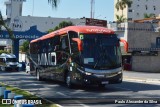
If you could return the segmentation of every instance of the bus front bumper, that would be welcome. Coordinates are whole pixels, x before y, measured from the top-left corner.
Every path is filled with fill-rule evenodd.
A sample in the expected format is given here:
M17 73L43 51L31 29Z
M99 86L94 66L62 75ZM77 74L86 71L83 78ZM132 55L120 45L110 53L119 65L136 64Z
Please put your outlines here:
M95 73L87 73L77 72L72 75L72 82L76 84L86 84L91 85L106 84L115 84L120 83L122 82L123 74L121 69L120 71L114 72L110 71L112 72L97 73L99 72Z

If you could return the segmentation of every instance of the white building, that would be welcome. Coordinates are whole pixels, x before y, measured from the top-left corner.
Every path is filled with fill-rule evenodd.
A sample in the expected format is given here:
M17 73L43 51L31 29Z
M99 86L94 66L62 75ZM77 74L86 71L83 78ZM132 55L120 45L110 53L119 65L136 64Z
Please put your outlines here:
M160 0L131 0L132 2L132 3L131 7L126 7L123 11L122 13L122 10L117 11L117 8L116 10L115 6L118 0L114 0L114 21L116 21L117 20L116 15L117 15L121 16L123 12L124 17L128 19L129 20L143 19L144 17L144 15L145 13L149 15L150 14L155 14L153 15L158 16L160 13L160 7L159 3L160 5Z

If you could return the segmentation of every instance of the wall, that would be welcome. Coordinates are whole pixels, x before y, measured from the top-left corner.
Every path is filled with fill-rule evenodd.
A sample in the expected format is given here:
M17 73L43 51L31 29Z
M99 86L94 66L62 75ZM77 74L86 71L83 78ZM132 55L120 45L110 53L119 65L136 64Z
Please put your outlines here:
M132 56L132 70L136 71L153 72L160 72L160 65L159 67L160 59L160 54L159 50L157 50L156 45L156 38L159 37L160 37L160 33L159 32L155 32L151 23L129 23L128 26L128 36L129 50L130 52L139 51L150 51L150 50L158 51L158 56Z

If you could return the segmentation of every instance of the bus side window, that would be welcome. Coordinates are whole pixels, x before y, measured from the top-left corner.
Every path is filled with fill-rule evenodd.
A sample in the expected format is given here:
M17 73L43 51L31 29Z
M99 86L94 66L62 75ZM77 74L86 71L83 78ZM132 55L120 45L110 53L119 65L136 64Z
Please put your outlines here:
M52 45L54 51L58 51L60 47L59 48L60 44L60 36L58 35L52 38L54 39L52 40L53 44L52 43L53 47Z
M67 52L69 52L69 47L68 36L66 35L64 36L62 36L61 41L61 49Z
M76 42L71 39L74 38L78 38L78 33L77 32L69 31L68 33L69 35L71 47L71 52L73 53L78 52L75 50L78 50L78 47L74 46L76 45Z
M57 65L56 53L54 52L52 52L51 55L51 61L53 65Z

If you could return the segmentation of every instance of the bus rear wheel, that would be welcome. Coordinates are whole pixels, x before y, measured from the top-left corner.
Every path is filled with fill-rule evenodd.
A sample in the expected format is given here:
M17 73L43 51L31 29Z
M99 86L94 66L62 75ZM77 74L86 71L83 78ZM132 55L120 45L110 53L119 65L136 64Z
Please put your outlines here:
M73 88L73 85L71 81L71 77L69 71L66 75L66 81L65 81L68 88Z

